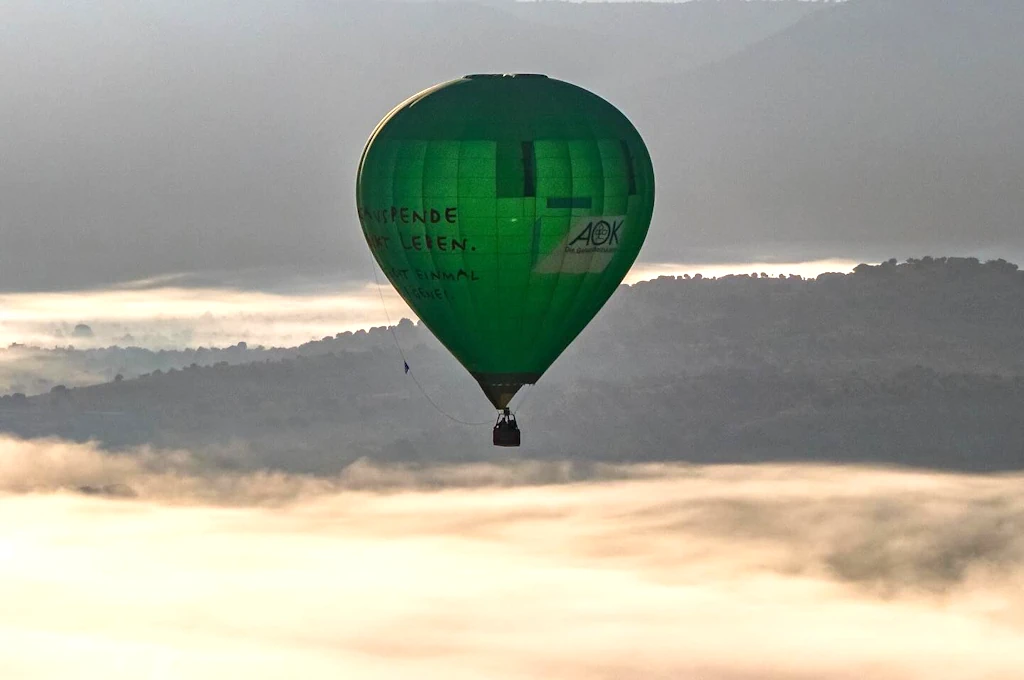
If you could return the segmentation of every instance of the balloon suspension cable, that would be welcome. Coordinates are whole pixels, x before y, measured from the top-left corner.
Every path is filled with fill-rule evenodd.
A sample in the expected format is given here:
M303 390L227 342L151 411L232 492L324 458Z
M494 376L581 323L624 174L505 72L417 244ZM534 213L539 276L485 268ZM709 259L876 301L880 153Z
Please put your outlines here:
M522 392L517 405L516 405L515 409L510 412L514 416L518 415L519 410L521 409L527 398L527 397L531 392L530 388L533 387L533 384L526 384Z
M370 257L373 276L386 318L389 330L400 355L407 372L422 395L431 406L439 413L451 421L461 425L474 427L491 424L490 420L475 422L466 421L449 414L434 401L426 391L418 380L415 373L411 367L398 339L388 311L386 303L378 277L376 264L371 253Z

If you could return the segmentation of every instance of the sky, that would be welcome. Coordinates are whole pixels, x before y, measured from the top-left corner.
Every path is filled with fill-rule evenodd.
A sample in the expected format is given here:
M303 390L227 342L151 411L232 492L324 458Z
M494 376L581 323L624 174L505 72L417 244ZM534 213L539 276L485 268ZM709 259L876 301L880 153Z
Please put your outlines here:
M69 290L184 273L226 277L237 271L290 269L294 273L322 272L366 279L365 250L352 203L356 165L368 134L393 105L426 86L473 70L510 69L507 51L472 36L498 28L502 12L476 4L453 29L452 10L418 10L425 15L412 26L400 4L364 2L322 3L143 3L109 0L76 7L17 0L5 4L0 46L0 107L7 112L0 133L0 201L6 207L0 217L0 290ZM432 36L455 31L458 41L429 40L422 55L415 47L389 50L366 38L391 28L396 42L420 33ZM521 66L554 71L578 70L560 48ZM537 29L533 40L548 46L551 31ZM409 59L415 59L414 74L407 74Z
M1019 476L977 477L838 466L598 466L589 480L570 482L566 465L530 463L413 469L357 463L338 479L204 471L186 451L106 454L79 443L0 439L0 664L3 677L206 678L222 677L523 678L609 679L615 677L789 680L875 678L882 680L1011 680L1024 665L1024 545L1017 527L1024 518ZM110 496L72 494L81 485L111 486Z
M82 6L13 0L0 9L0 155L0 291L62 291L114 286L137 280L186 274L224 287L241 271L272 280L280 271L366 282L366 251L352 206L357 159L372 128L397 102L433 83L472 72L538 71L582 84L614 102L638 125L654 156L659 191L651 232L640 263L790 262L831 258L875 261L892 257L1021 251L1018 194L1005 178L1018 175L1021 141L1011 123L1022 98L1014 85L1018 28L1009 5L996 1L973 13L936 12L919 32L923 4L917 0L893 10L886 3L687 3L672 6L564 5L549 3L401 4L357 1L334 3L137 2L105 0ZM936 56L937 46L980 40L975 57L952 66ZM621 39L643 34L628 50L580 49ZM899 53L899 44L916 45L910 56Z

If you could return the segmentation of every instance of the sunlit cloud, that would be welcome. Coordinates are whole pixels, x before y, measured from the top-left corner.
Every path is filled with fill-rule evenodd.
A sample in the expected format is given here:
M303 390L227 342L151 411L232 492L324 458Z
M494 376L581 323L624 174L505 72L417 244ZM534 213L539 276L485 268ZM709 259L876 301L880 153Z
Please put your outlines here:
M168 287L111 289L54 293L21 293L0 295L0 344L18 343L46 347L71 345L81 348L127 345L159 349L230 346L240 341L263 346L292 346L338 333L388 324L412 313L390 286L370 284L335 293L326 287L317 294L289 294L214 288ZM91 333L85 336L74 331L78 324L88 325Z
M418 469L361 464L335 479L203 471L188 452L107 455L83 444L0 440L0 622L0 672L4 677L203 678L225 677L478 678L699 678L708 680L838 678L1018 679L1024 664L1024 504L1019 491L1023 477L972 477L845 467L789 466L597 466L582 476L563 463ZM113 482L131 488L136 496L94 494Z

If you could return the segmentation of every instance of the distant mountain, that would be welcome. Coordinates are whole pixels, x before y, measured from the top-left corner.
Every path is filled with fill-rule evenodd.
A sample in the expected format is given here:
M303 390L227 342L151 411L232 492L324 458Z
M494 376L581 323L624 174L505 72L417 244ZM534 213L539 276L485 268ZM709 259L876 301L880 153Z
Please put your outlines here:
M1024 469L1024 275L1006 261L925 258L862 267L851 275L827 274L814 279L731 276L713 280L668 278L623 288L538 384L516 400L526 436L519 456L585 462L615 460L762 461L771 460L866 461L967 470ZM136 379L71 389L59 385L43 396L0 396L0 430L26 437L56 436L97 441L113 450L142 445L194 450L202 463L215 466L333 472L360 458L409 461L485 460L510 454L488 445L492 412L472 379L423 327L405 321L394 329L414 374L407 376L390 332L339 335L292 350L225 349L223 356L237 360L246 355L257 361L157 371Z
M692 72L640 82L624 100L641 102L638 123L651 142L661 192L648 250L699 261L716 256L736 259L851 254L862 259L893 252L1024 250L1024 127L1024 7L1014 0L853 0L811 15L738 54Z

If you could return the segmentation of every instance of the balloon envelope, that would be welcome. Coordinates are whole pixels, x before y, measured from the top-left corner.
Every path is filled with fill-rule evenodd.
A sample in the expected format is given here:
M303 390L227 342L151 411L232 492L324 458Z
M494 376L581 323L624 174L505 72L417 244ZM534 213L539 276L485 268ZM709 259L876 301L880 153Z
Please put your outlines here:
M540 75L472 75L427 89L399 105L379 124L365 147L357 178L357 209L367 243L388 279L425 324L476 379L496 408L504 408L522 385L535 382L602 307L629 270L645 238L653 211L655 178L649 152L633 124L610 103L581 87Z

